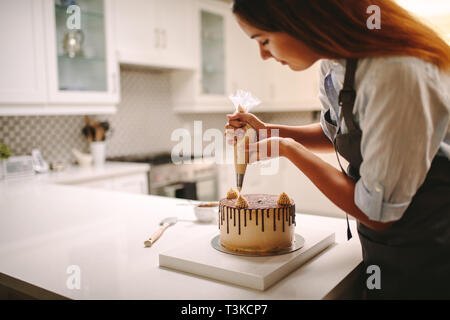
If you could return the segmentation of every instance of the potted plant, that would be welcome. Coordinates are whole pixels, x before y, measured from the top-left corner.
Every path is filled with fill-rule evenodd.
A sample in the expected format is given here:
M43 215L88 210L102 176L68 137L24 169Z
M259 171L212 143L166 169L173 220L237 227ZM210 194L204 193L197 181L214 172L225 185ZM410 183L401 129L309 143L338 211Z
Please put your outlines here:
M9 147L5 144L1 142L0 143L0 179L3 179L5 170L5 163L7 159L11 156L11 153Z

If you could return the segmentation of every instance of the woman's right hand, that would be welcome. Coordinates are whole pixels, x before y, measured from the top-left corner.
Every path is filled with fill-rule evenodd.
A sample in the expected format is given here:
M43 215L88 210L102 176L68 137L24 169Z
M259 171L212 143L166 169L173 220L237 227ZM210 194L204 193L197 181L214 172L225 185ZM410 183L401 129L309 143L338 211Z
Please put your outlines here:
M227 115L228 121L225 127L226 133L238 129L242 129L246 130L244 127L248 124L255 130L258 140L264 137L260 137L260 129L267 129L267 125L263 122L253 114L249 113L241 113L236 111L235 113ZM229 141L230 144L233 143Z

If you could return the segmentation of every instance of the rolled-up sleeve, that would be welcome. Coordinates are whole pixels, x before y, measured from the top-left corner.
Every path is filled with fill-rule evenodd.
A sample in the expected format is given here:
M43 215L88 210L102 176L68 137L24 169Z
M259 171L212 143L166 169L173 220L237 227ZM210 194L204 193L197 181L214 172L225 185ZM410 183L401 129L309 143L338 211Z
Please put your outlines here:
M431 163L447 133L449 122L449 104L443 91L448 90L448 83L444 87L436 77L438 73L429 64L414 58L408 59L390 59L378 67L371 77L367 77L361 84L355 106L360 118L359 122L362 132L361 152L363 159L360 169L361 178L356 184L354 197L355 203L371 220L385 222L395 221L400 219L425 179Z

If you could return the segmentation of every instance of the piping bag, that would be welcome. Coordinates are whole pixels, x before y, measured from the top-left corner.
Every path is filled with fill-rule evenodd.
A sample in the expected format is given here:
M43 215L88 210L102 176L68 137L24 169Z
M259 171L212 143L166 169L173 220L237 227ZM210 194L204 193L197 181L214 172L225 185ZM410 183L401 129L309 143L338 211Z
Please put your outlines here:
M256 130L247 123L242 129L245 130L245 135L238 135L234 143L234 160L236 176L236 185L239 192L241 192L246 171L247 165L249 162L249 151L245 148L251 143L255 143L257 140ZM229 98L233 103L237 112L243 113L247 113L254 107L260 104L260 100L253 96L248 92L242 90L238 90L235 95L230 95Z

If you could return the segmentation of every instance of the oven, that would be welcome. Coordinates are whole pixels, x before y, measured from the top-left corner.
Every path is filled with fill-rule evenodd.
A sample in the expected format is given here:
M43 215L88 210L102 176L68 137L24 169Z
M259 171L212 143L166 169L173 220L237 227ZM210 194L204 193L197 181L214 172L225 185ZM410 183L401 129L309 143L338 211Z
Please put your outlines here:
M149 163L151 167L148 176L149 194L168 197L205 201L218 201L218 193L217 166L212 159L204 159L200 162L195 161L195 159L191 159L192 164L184 164L176 165L172 163L170 154L166 154L138 156L130 156L107 159L111 161Z

